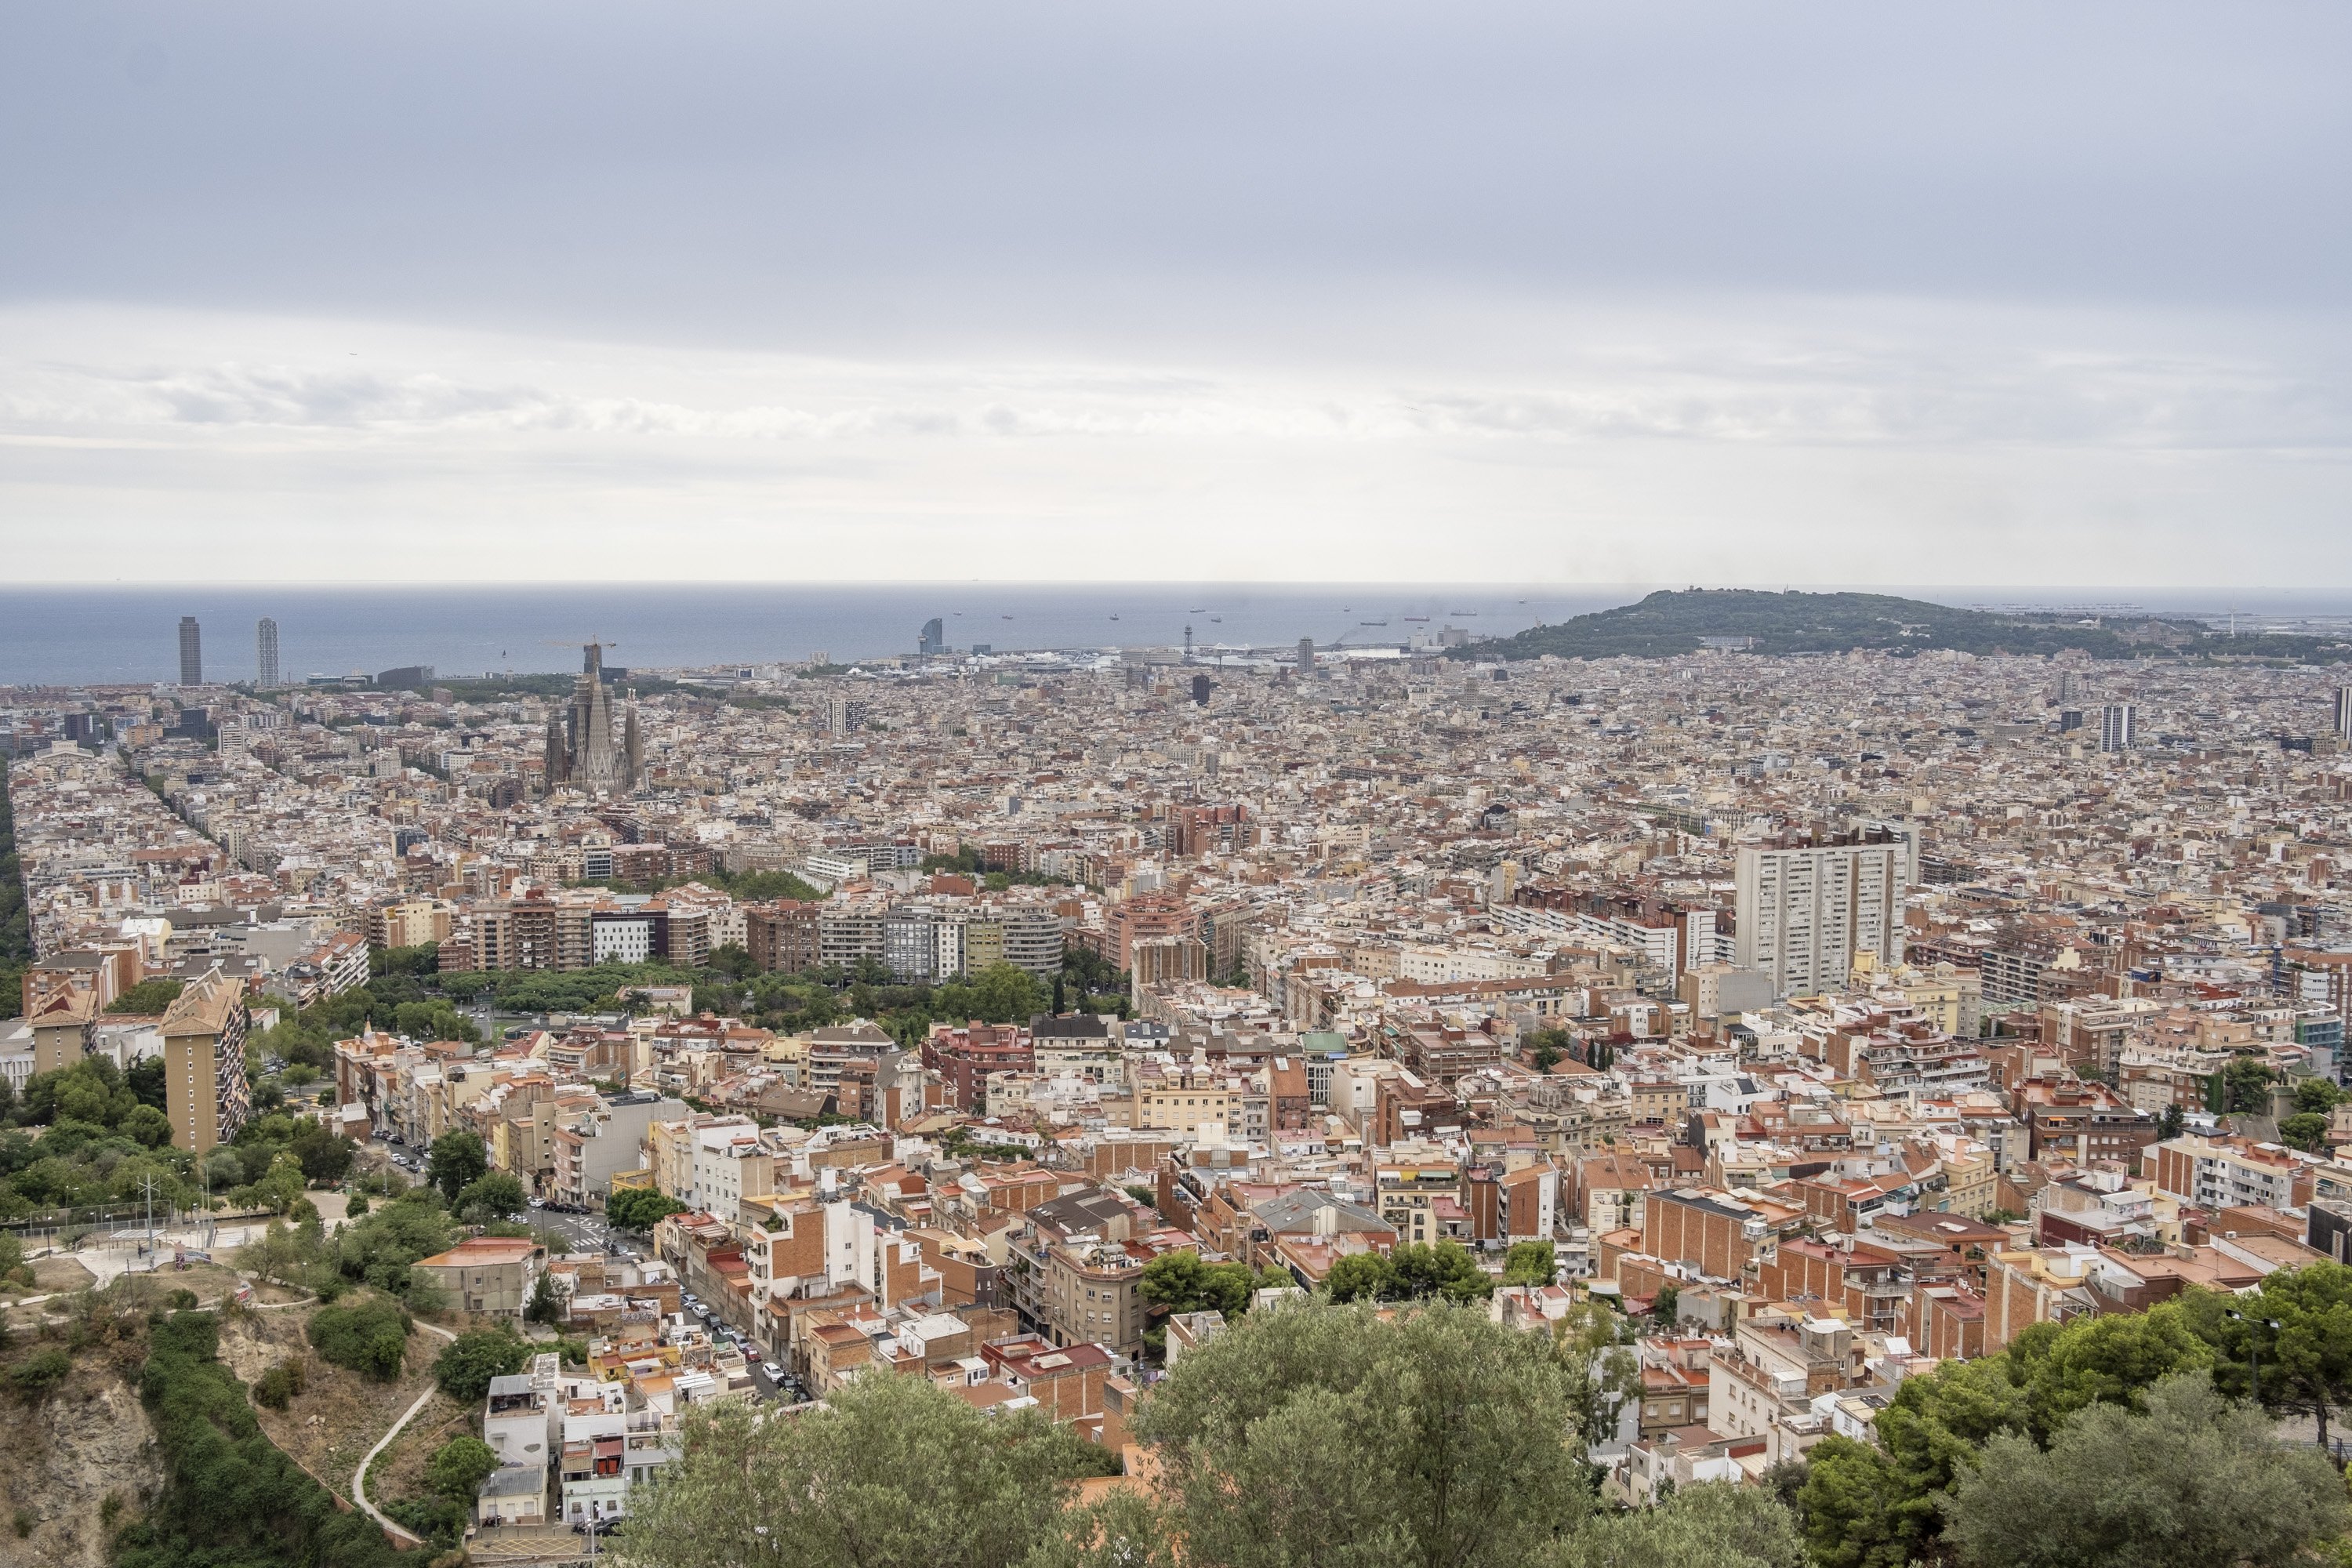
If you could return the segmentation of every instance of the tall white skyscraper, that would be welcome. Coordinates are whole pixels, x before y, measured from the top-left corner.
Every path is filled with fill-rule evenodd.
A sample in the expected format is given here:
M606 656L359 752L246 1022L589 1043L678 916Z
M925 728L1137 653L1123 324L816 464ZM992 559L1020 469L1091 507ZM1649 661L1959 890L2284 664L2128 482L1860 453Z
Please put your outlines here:
M2333 700L2332 729L2336 737L2352 742L2352 685L2340 685L2335 689Z
M278 625L273 618L265 617L258 620L257 634L257 683L261 689L274 688L279 684L279 655Z
M1916 879L1916 839L1908 830L1874 829L1850 837L1818 843L1795 842L1740 846L1735 869L1736 929L1733 942L1736 966L1760 972L1770 981L1776 996L1810 994L1845 986L1855 953L1870 952L1885 965L1902 958L1904 891Z
M2110 703L2102 708L2100 726L2100 751L2104 753L2120 752L2133 748L2137 744L2137 705L2126 703Z

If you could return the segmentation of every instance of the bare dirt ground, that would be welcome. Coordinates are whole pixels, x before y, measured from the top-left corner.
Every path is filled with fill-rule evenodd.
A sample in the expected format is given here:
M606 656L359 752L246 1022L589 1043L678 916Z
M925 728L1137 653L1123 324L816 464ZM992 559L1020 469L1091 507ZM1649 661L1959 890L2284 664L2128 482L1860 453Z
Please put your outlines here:
M327 1363L311 1351L303 1333L311 1310L297 1309L241 1314L224 1321L220 1353L237 1377L249 1384L278 1363L299 1357L306 1367L306 1387L283 1412L257 1407L257 1418L270 1439L340 1496L349 1498L352 1475L362 1458L432 1382L432 1365L444 1342L434 1336L412 1331L402 1377L387 1384Z
M424 1473L432 1455L451 1439L464 1436L478 1436L478 1406L464 1405L438 1393L377 1461L368 1484L370 1499L380 1505L430 1495Z

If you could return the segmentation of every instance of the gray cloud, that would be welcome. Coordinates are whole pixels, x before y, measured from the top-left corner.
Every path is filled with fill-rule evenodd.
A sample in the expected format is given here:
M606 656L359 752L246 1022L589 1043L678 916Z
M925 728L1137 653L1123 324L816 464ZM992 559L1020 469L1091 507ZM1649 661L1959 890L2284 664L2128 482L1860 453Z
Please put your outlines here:
M2054 579L2227 535L2261 561L2352 575L2342 528L2352 297L2352 95L2342 90L2352 12L2316 3L2239 11L2192 4L1751 6L1718 3L1104 6L1063 0L861 6L574 4L91 4L0 11L0 546L32 576L81 571L66 542L102 524L153 573L273 574L318 519L365 513L395 527L410 570L512 528L517 572L554 520L589 514L638 566L688 525L735 530L734 564L773 572L889 570L913 547L945 571L1016 574L1084 530L1095 570L1150 574L1170 531L1229 529L1224 554L1274 574L1490 575L1499 560L1613 581L1676 579L1694 551L1770 580L1867 539L1898 582L1971 551Z

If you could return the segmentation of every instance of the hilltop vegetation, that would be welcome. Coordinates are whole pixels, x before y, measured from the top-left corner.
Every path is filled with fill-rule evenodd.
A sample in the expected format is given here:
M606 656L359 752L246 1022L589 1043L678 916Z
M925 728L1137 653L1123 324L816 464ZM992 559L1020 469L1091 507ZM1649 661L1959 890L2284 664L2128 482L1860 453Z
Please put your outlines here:
M1704 637L1750 637L1759 653L1828 653L1873 648L1904 653L1949 648L1976 654L2045 655L2075 649L2099 659L2120 660L2153 654L2277 658L2305 662L2339 662L2352 658L2352 645L2332 638L2277 635L2233 637L2213 633L2201 623L2137 616L2092 619L2063 613L1974 611L1887 595L1690 589L1653 593L1638 602L1451 651L1454 658L1516 660L1552 655L1563 658L1661 658L1697 651Z

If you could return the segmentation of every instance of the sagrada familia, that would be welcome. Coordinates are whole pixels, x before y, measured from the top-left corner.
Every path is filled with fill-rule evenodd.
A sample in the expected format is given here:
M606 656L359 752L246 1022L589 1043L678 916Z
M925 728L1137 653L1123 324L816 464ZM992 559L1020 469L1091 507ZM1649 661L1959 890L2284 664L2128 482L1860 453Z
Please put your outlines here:
M621 725L616 732L612 689L604 684L601 644L592 642L583 647L583 670L577 678L570 704L562 713L550 715L545 741L545 772L548 790L569 786L592 794L625 795L635 789L643 774L643 742L635 700L625 703Z

